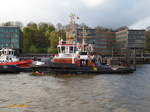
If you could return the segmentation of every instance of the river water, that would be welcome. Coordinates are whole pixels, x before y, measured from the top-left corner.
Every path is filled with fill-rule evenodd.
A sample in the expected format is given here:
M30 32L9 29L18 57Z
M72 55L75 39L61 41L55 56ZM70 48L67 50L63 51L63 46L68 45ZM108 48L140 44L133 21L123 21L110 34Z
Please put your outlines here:
M137 71L132 74L124 75L118 74L108 75L110 74L96 75L89 74L85 75L76 75L70 76L72 75L54 76L32 76L28 73L12 74L0 74L0 112L150 112L150 65L141 65L137 67Z

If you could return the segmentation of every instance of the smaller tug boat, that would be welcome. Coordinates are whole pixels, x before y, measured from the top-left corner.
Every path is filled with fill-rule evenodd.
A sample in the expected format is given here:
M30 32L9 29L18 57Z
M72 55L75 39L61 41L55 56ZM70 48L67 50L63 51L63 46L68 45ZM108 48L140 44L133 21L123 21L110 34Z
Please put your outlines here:
M28 59L30 60L19 60L19 58L18 58L13 54L15 54L15 50L14 50L10 48L2 48L0 51L0 73L10 73L23 72L29 70L31 68L32 60Z

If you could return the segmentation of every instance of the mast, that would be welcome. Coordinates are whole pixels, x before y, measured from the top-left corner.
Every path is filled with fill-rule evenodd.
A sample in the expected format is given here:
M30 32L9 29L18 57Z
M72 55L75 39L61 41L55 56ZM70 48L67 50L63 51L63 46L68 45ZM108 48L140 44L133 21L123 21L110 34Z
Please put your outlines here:
M76 15L72 13L71 15L70 13L70 19L69 32L67 33L69 33L68 37L70 38L68 38L71 43L73 43L74 39L76 41L78 37L77 36L77 31L78 25L76 24L76 20L79 19Z
M85 51L85 46L86 42L85 41L87 33L85 27L84 25L82 31L83 29L82 33L83 31L82 39L83 51Z

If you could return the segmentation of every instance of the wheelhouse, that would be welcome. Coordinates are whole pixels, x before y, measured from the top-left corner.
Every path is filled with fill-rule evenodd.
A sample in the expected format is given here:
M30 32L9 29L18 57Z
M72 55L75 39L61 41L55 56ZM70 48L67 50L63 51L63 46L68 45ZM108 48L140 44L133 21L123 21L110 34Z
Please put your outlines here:
M11 49L6 49L4 48L0 50L0 54L3 55L14 55L15 54L15 50Z
M73 43L74 44L68 44L68 42L66 41L61 40L59 43L59 45L57 47L58 53L65 54L69 54L76 53L78 51L77 44Z
M62 53L67 54L76 53L77 49L78 48L74 45L58 45L57 50L58 48L58 53Z

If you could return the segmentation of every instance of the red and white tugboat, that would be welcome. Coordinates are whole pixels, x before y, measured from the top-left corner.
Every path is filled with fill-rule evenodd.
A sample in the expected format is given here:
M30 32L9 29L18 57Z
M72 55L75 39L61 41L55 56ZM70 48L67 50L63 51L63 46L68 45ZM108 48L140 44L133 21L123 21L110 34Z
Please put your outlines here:
M82 44L74 42L71 44L67 43L67 41L60 40L58 46L57 45L58 53L58 54L54 56L53 60L52 58L52 63L49 63L49 65L45 67L47 67L47 71L48 73L52 72L59 73L101 73L132 73L133 71L133 69L131 68L118 66L117 69L114 70L112 66L106 64L102 64L102 57L94 53L94 45L92 44L88 44L84 42L84 38Z
M87 44L83 42L82 44L75 42L74 42L71 44L70 44L66 41L60 40L58 45L57 47L58 51L58 55L57 53L52 60L53 63L57 63L62 64L60 63L67 64L74 64L80 66L89 66L94 67L95 65L94 61L93 46L92 44Z
M82 44L75 42L75 41L71 44L66 41L60 40L58 46L57 45L58 52L59 53L55 55L51 61L53 63L49 63L48 67L49 71L47 72L53 71L51 72L71 73L84 72L89 72L95 70L96 70L96 59L94 53L93 45L92 44L88 44L83 41Z
M95 55L94 52L93 46L92 44L88 44L83 41L82 44L81 44L74 42L71 44L66 41L60 40L58 46L57 45L58 52L59 53L55 55L51 61L46 64L39 66L34 67L33 72L33 73L38 75L42 73L60 73L58 74L67 73L96 73L100 74L105 73L132 73L133 71L132 69L128 68L122 68L120 67L115 70L110 66L105 64L104 66L101 62L102 58L98 55Z
M18 72L25 71L25 70L30 68L32 63L32 60L28 59L30 60L19 60L19 58L18 58L14 55L15 51L15 50L8 48L2 48L0 51L0 70L1 74L3 72Z

